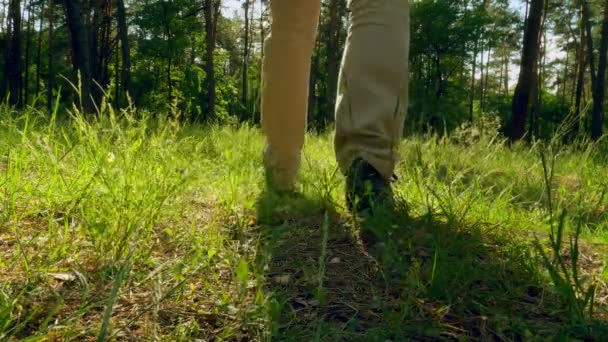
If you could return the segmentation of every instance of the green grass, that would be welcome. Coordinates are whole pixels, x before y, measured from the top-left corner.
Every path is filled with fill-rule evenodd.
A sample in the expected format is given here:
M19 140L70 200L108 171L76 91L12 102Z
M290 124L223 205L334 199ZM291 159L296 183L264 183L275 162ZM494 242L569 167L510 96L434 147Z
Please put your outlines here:
M256 127L185 127L174 121L138 118L106 108L99 118L86 121L78 116L57 121L31 109L18 114L3 106L0 110L0 340L112 340L349 340L373 341L428 340L494 340L601 339L608 332L607 317L608 197L606 144L586 145L577 149L543 145L507 147L489 136L455 141L419 138L404 140L395 188L400 209L367 222L383 239L383 247L371 252L364 248L357 234L362 223L344 209L343 182L333 157L331 135L308 136L298 195L283 196L265 190L261 157L263 138ZM564 242L550 245L550 232ZM592 299L585 301L585 293L593 293Z

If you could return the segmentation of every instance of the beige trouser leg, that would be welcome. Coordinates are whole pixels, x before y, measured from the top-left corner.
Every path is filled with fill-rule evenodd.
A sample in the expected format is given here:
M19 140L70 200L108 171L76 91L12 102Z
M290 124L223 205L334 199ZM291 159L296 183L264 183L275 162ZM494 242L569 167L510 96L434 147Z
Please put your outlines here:
M408 0L352 0L351 5L352 16L340 75L336 113L336 124L335 147L337 160L342 171L346 172L351 163L358 158L362 158L371 164L387 179L392 176L396 162L396 149L403 132L404 121L408 103L409 8Z
M266 136L265 163L275 186L282 190L290 188L293 184L297 175L300 163L300 154L304 141L306 125L309 81L311 58L315 40L320 10L320 0L270 0L272 18L271 35L266 39L264 48L262 102L261 106L262 116L262 128Z
M358 156L369 162L388 178L392 175L395 162L395 148L401 135L407 104L407 82L409 23L408 0L351 0L352 15L347 44L341 72L337 105L335 146L337 158L343 173ZM271 0L272 25L270 37L266 40L264 49L262 103L262 127L266 137L265 163L275 186L284 189L291 187L297 175L300 163L300 154L304 141L306 121L310 59L313 49L320 8L320 0Z

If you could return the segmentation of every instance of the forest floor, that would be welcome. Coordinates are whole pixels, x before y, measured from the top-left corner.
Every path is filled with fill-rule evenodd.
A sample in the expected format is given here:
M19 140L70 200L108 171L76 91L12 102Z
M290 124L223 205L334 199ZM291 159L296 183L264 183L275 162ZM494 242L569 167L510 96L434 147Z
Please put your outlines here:
M330 135L308 136L298 194L286 196L266 191L260 155L264 142L258 129L246 127L184 127L172 121L101 118L90 124L79 118L57 122L31 111L18 115L4 108L0 110L0 340L272 340L392 341L415 340L545 340L554 338L599 340L608 333L608 253L607 144L581 145L578 149L539 144L508 147L490 136L462 134L452 140L415 138L404 140L395 188L400 209L365 223L381 234L383 243L374 250L365 249L358 235L362 222L344 209L343 182L334 160Z

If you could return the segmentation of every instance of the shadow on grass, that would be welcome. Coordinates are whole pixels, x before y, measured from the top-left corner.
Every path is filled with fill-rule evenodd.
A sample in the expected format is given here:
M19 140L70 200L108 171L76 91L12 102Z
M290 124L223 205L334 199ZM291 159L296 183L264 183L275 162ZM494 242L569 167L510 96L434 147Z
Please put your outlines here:
M258 268L264 270L267 293L272 297L268 305L273 340L359 340L372 341L401 340L523 340L573 336L592 339L608 331L605 322L600 322L592 328L574 326L540 270L539 261L533 254L530 244L494 226L450 224L432 214L416 217L410 217L405 209L383 213L364 223L381 237L380 247L369 252L359 240L358 231L362 223L349 215L340 215L330 202L299 195L290 197L265 192L258 200L258 218L262 252L258 254ZM324 225L329 229L324 250ZM324 271L323 286L319 289L320 276Z

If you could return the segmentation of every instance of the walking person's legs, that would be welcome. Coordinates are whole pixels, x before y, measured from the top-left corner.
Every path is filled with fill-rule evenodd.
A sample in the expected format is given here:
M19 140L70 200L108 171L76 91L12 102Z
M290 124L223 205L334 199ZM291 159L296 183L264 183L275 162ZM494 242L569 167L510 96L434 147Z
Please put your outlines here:
M262 128L266 136L266 143L264 158L267 176L273 186L280 190L292 189L299 170L301 152L305 137L310 67L310 62L317 30L320 8L320 0L270 0L272 18L271 35L265 40L262 77L263 81L261 110L262 114Z
M339 79L336 119L335 151L340 168L347 178L347 202L351 209L362 210L372 205L371 201L392 195L390 191L390 179L393 174L397 156L396 150L402 135L408 99L409 10L408 0L351 0L351 19L345 52Z

